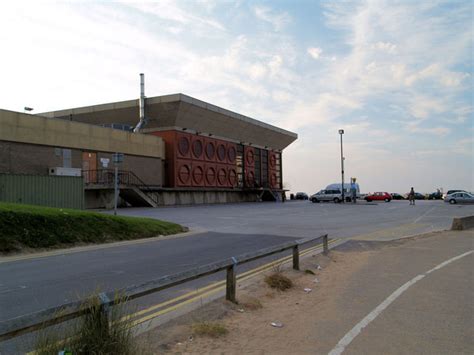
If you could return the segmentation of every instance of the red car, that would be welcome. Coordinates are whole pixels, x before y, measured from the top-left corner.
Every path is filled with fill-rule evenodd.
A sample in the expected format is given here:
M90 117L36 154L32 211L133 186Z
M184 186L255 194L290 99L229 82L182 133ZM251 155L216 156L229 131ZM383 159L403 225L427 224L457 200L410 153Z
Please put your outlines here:
M382 201L389 202L392 200L392 196L389 193L385 192L376 192L366 196L365 199L367 202L376 201Z

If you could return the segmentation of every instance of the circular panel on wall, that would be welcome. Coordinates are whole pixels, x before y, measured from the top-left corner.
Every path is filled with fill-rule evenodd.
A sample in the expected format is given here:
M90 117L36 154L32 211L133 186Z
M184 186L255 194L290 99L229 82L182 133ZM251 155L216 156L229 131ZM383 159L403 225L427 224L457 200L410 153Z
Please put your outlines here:
M194 157L196 158L200 158L202 154L203 150L203 144L201 140L194 140L192 144L192 152Z
M180 137L178 141L178 150L181 155L186 156L189 152L190 145L189 140L189 138L185 137Z
M245 155L246 163L249 166L253 166L255 158L253 149L248 149L250 150L247 150Z
M246 178L247 186L252 187L254 186L255 178L254 172L252 171L248 171L246 175Z
M193 183L196 184L202 184L204 176L204 171L202 166L194 166L192 172Z
M237 184L237 174L235 170L236 169L230 169L228 172L228 180L231 186L236 186Z
M270 153L269 163L270 167L274 169L276 166L276 155L274 153Z
M228 149L227 156L230 163L234 163L236 159L236 148L233 146L229 146Z
M183 184L188 184L190 179L191 174L191 170L189 165L182 165L179 167L178 174L178 178L180 183Z
M214 167L208 167L205 174L206 182L209 185L215 185L216 179L216 171Z
M207 142L205 149L205 152L207 159L213 159L215 154L215 146L213 142Z
M220 161L224 161L226 157L226 149L224 145L223 144L219 144L217 147L217 157L219 160Z
M227 172L225 168L219 168L217 174L217 180L219 185L224 186L226 185L227 176Z

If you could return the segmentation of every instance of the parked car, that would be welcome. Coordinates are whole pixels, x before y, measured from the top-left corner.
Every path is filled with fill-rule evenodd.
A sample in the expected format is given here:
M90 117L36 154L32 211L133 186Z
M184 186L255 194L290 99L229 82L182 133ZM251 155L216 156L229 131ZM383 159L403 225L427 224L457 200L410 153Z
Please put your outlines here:
M439 190L435 192L434 192L430 194L429 193L428 199L431 200L437 200L442 199L442 195L440 191Z
M470 193L464 192L456 192L446 196L444 201L451 204L464 203L474 203L474 195Z
M365 198L365 199L367 202L376 201L382 201L389 202L392 200L392 196L387 192L374 192L376 193L368 194Z
M322 190L318 192L310 197L311 202L315 203L332 201L336 203L338 203L342 201L342 195L341 190L335 189L325 189L327 190Z
M390 194L393 200L403 200L406 198L400 194L396 193L392 193Z
M352 184L350 183L344 183L344 195L346 202L351 202L352 200L352 192L351 187L352 189ZM326 186L325 190L341 190L342 192L341 186L342 188L342 183L333 183L327 186ZM360 191L360 187L358 183L354 183L354 185L356 192L356 199L361 198Z
M298 200L308 200L308 195L306 193L302 192L297 192L295 196L295 199Z
M423 200L425 199L425 195L417 192L415 192L415 200Z
M442 195L442 199L445 199L447 195L450 195L454 193L459 192L467 193L467 191L458 189L453 189L455 190L449 190L444 194Z

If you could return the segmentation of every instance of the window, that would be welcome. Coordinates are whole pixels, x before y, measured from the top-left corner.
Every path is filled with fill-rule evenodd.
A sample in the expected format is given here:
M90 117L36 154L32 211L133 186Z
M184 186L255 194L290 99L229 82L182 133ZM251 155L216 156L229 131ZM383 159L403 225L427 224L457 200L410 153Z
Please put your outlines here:
M63 167L66 168L71 168L72 166L71 150L69 149L63 149Z

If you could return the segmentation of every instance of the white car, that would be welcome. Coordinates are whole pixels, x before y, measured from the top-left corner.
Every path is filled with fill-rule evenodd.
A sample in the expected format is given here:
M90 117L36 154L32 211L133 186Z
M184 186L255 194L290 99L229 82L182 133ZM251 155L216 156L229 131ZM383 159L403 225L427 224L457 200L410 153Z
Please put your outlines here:
M450 194L445 197L444 201L451 204L464 203L474 203L474 195L470 193L466 192L457 192Z
M332 202L338 203L342 201L342 194L340 190L336 189L325 189L327 190L322 190L314 194L310 197L310 201L314 203L317 203L322 201L325 202L334 201Z

